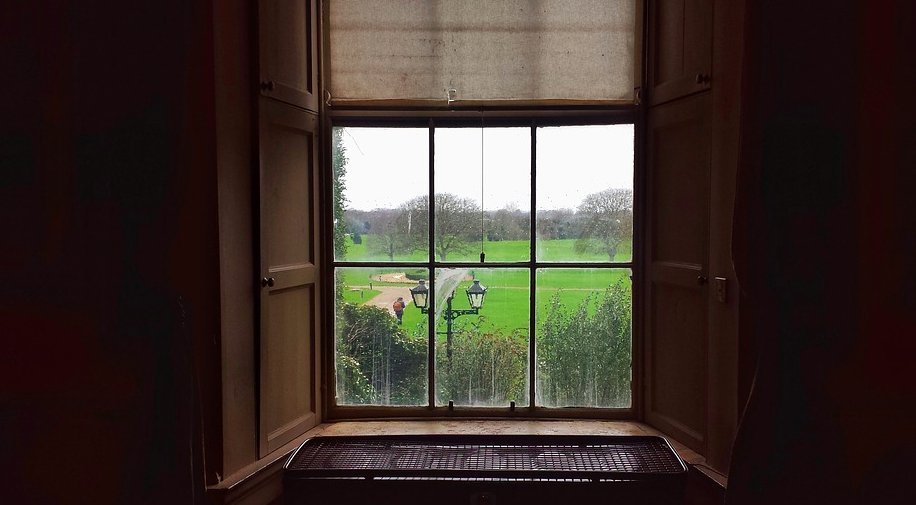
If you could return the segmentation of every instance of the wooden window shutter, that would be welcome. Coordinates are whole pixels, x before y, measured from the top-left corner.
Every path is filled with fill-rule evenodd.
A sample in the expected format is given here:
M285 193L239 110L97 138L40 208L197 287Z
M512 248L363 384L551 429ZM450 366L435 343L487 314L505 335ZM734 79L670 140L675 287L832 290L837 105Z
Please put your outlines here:
M319 117L307 109L317 110L317 1L263 0L259 7L259 53L262 76L261 95L258 99L258 134L259 288L259 392L258 453L262 458L319 423L320 411L319 381L320 373L320 249L317 237L319 226ZM263 85L267 79L273 87Z

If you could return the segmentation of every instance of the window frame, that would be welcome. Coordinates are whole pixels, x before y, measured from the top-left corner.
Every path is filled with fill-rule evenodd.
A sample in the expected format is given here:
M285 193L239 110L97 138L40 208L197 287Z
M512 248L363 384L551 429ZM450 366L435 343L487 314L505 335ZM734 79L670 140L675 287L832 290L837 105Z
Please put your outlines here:
M644 172L642 168L643 112L639 105L545 106L511 106L507 105L434 107L425 106L401 108L326 105L321 134L325 154L321 169L321 223L323 263L321 292L327 301L334 298L334 272L337 267L423 267L430 270L432 283L436 268L481 267L479 262L439 262L432 253L426 262L410 262L338 261L334 258L331 174L332 167L331 130L335 127L416 127L429 129L429 195L434 193L435 169L434 131L438 127L526 127L532 129L531 156L531 254L526 262L486 262L486 268L526 268L531 274L531 289L536 290L536 273L539 268L631 269L631 404L629 408L582 407L544 407L535 405L536 369L535 352L535 295L530 296L529 369L529 405L517 405L513 411L510 407L435 406L435 350L431 341L428 350L428 405L418 406L341 405L336 404L335 303L324 303L322 332L323 418L328 421L368 419L441 419L456 418L637 420L642 414L643 313L641 296L644 273ZM553 126L609 125L614 124L634 124L633 215L632 256L630 262L538 262L534 253L536 246L536 128ZM430 205L430 233L434 233L435 209Z

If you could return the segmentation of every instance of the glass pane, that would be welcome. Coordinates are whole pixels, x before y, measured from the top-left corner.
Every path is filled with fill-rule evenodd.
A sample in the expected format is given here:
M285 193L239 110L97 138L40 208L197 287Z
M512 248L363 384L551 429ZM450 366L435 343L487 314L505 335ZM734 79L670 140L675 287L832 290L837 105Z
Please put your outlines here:
M631 406L631 271L627 269L555 269L537 270L536 358L537 362L536 379L537 405L551 407L594 407L627 408Z
M493 406L508 407L513 400L519 406L528 406L528 357L530 290L529 270L523 269L476 269L437 269L434 295L436 314L436 368L437 404L446 405L450 400L460 406ZM473 315L467 291L474 288L474 280L487 290L477 314Z
M435 133L435 220L435 254L438 261L479 261L481 249L485 252L487 261L528 261L530 254L530 128L436 128ZM482 141L484 157L480 159Z
M429 136L427 128L368 128L336 127L332 129L333 197L335 259L339 261L427 261L428 247Z
M412 306L410 288L417 285L417 279L428 279L428 269L380 268L336 268L335 273L335 337L336 397L338 405L428 405L427 371L428 367L428 317Z
M632 124L620 125L565 126L537 128L537 260L549 262L629 262L632 258L633 217L634 129Z

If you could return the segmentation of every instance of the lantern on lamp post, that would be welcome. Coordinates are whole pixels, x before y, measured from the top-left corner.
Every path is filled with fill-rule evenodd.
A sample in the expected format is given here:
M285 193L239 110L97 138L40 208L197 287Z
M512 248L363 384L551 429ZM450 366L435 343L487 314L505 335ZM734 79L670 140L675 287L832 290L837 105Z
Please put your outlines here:
M443 316L446 322L446 331L436 333L443 333L447 336L446 345L447 357L450 366L452 355L452 346L453 320L462 315L474 315L478 314L483 305L487 289L486 287L481 285L479 280L474 280L472 285L465 291L468 298L470 309L453 309L452 306L454 295L454 291L446 298L446 306ZM424 280L420 280L416 287L409 289L415 306L419 308L423 314L427 314L429 310L429 290Z
M426 314L428 306L428 298L429 290L425 284L425 280L419 280L417 286L409 290L415 306L421 309L422 313Z
M482 307L486 293L486 288L480 284L480 280L474 280L472 285L466 291L470 307L476 311Z

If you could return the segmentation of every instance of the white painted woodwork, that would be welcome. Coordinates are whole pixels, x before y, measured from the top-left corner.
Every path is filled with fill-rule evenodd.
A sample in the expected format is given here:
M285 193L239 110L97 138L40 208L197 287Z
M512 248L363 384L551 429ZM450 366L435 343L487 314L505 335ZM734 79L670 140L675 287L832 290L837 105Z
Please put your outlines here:
M259 456L264 456L318 423L317 373L318 337L318 270L317 251L314 235L318 228L317 178L318 168L317 117L279 102L260 98L259 132L260 268L260 279L273 278L272 286L262 286L260 300L260 335Z
M319 56L317 39L318 21L317 0L260 0L259 5L259 28L260 88L261 94L318 113L318 98L319 92L318 69Z
M709 93L704 93L650 109L648 117L647 162L648 203L647 207L648 247L646 293L646 418L654 426L673 435L692 449L702 452L706 437L707 293L709 230L710 124L711 110Z
M650 3L650 29L648 77L649 105L657 105L684 96L709 89L711 80L713 0L655 0Z

